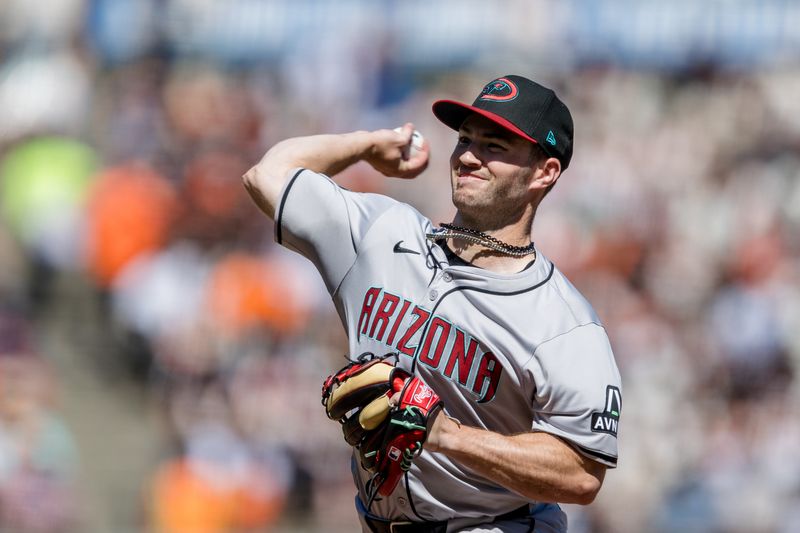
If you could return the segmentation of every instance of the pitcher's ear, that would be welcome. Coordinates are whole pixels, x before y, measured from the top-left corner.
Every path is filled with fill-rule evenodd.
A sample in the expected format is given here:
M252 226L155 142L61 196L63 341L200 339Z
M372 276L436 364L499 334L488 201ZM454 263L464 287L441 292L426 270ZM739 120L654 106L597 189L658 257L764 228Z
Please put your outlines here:
M538 164L534 171L534 178L531 183L532 188L539 189L551 189L561 175L561 163L556 157L550 157Z

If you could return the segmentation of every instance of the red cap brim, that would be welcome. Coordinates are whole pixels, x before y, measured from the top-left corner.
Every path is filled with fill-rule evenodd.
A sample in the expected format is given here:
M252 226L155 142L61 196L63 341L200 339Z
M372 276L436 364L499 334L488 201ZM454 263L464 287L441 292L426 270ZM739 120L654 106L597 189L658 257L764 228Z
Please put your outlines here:
M451 100L437 100L432 106L432 110L435 116L443 123L452 129L457 131L461 126L464 120L472 113L478 114L496 123L506 129L514 133L535 144L538 144L538 142L505 118L491 112L459 102Z

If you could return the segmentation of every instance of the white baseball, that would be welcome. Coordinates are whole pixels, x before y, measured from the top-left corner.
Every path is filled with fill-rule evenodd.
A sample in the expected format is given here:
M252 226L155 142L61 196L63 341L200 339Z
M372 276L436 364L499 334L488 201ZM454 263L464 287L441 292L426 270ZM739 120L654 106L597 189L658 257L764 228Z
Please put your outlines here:
M403 150L402 155L403 159L407 160L410 157L411 149L422 150L423 146L424 138L422 134L417 130L413 130L410 142ZM401 132L403 128L399 127L393 131Z

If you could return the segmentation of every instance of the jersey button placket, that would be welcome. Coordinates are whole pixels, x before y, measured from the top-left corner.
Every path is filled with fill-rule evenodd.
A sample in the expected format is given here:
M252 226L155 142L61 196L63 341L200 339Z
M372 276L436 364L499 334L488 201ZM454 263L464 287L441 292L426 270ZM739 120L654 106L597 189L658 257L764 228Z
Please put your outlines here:
M448 272L444 272L442 276L442 280L447 283L451 282L453 278L452 279L452 275Z
M436 289L432 289L429 293L429 298L431 301L435 301L438 297L438 292Z

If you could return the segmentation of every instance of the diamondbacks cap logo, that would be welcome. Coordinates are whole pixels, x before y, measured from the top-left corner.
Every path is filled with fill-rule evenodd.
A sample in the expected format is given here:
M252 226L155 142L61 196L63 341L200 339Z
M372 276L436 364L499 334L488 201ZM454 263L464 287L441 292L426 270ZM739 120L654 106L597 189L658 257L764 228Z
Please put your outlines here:
M547 135L546 140L550 145L554 146L557 144L556 139L552 131L553 130L549 130Z
M518 88L513 82L506 78L499 78L487 84L483 89L479 97L480 100L501 101L509 101L515 99L518 94Z
M617 436L618 427L621 410L621 394L619 388L614 386L608 385L606 391L606 401L604 411L593 413L591 419L591 431L609 434L615 437Z

